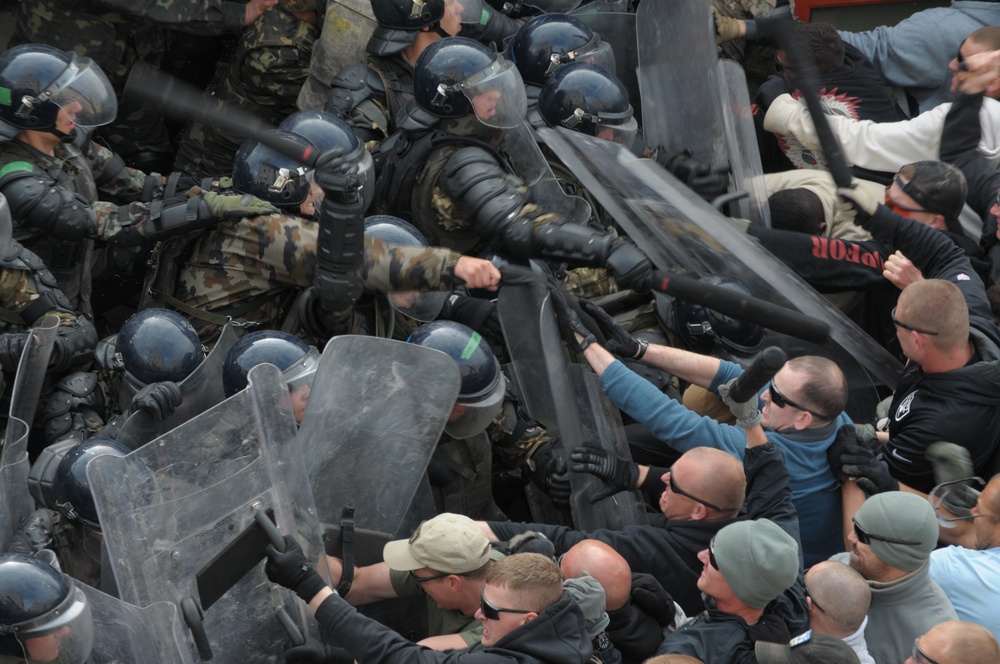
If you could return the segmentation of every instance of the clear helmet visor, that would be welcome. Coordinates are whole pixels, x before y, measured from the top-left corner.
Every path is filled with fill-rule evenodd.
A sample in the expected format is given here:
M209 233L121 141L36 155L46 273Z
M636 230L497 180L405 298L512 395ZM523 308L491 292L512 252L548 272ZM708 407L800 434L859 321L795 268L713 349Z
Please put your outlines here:
M986 483L981 477L971 477L943 483L935 486L928 495L928 500L934 509L939 525L944 528L954 528L957 521L965 521L974 519L970 511L977 501L982 489Z
M618 122L599 120L596 124L596 137L622 145L627 148L631 148L635 140L638 130L638 124L633 116L622 122Z
M520 125L525 120L527 109L527 94L519 72L511 62L498 55L492 64L459 84L459 88L470 101L477 118L485 125L497 128L512 128Z
M445 0L445 14L441 21L441 26L451 35L455 37L458 33L452 34L452 28L457 24L479 24L482 18L483 6L483 0Z
M15 627L14 635L23 651L24 660L30 664L52 663L61 664L83 664L89 657L94 643L93 622L90 607L83 592L73 584L70 593L58 609L38 619L35 624L23 624Z
M597 65L611 72L615 72L615 58L612 46L601 39L599 35L595 33L594 38L584 46L565 53L553 53L549 66L546 72L546 76L551 76L559 67L571 63L587 63Z
M469 438L483 432L496 418L502 406L506 390L506 384L498 368L498 379L494 387L485 395L472 402L458 401L445 427L445 433L454 438L460 440Z
M396 291L388 294L388 298L391 305L398 312L410 318L423 322L429 322L437 319L449 295L448 293L432 291Z
M317 348L310 346L309 350L301 357L286 368L282 373L288 387L293 390L303 385L311 385L315 376L318 366L320 358L320 354Z
M109 123L115 119L118 109L116 96L110 83L103 71L91 59L73 54L71 61L63 71L38 97L38 102L51 101L65 111L78 126L86 128L101 126Z

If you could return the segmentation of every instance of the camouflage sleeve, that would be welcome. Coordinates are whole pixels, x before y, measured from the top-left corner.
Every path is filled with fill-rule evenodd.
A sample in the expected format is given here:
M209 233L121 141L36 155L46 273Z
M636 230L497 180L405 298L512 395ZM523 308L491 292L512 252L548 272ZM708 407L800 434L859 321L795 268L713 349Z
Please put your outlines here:
M0 273L0 307L18 313L23 311L40 296L30 272L22 269L2 269ZM53 314L60 318L60 326L74 325L77 321L76 313L60 309L53 309L42 315Z
M506 464L514 468L525 467L530 470L535 470L532 455L543 444L551 440L545 429L521 417L518 412L516 402L509 398L504 401L503 407L487 430L487 434L493 444L494 449Z
M131 203L121 206L108 202L98 201L90 204L97 222L97 233L93 238L105 241L109 240L123 229L123 220L125 225L136 225L145 220L149 213L149 206L144 203Z
M245 12L244 3L224 0L99 0L100 4L143 18L154 23L165 25L185 33L203 35L218 35L226 33L238 33L242 31Z
M451 290L454 286L454 269L461 255L445 248L400 246L387 243L375 239L365 238L365 251L363 275L366 289L382 292L405 290Z
M284 117L297 111L296 100L301 87L308 77L311 49L303 48L301 44L295 44L296 38L310 43L316 39L314 32L311 36L303 34L282 37L289 44L281 46L270 46L254 49L243 59L239 85L241 89L240 93L244 98L253 100L255 104L272 111L277 117Z
M112 151L98 144L91 141L87 148L86 157L91 167L95 180L100 183L98 187L101 192L111 197L126 201L138 199L143 192L147 175L141 171L125 166L124 162ZM157 187L153 194L162 193L162 187Z

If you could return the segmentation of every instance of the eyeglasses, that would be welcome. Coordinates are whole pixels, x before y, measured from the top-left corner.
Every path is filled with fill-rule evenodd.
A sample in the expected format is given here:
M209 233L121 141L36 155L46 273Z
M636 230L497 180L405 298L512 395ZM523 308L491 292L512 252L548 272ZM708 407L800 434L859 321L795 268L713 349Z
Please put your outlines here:
M772 403L780 408L788 406L801 410L823 420L828 420L832 418L805 407L789 399L782 393L778 389L772 379L769 388Z
M709 561L712 567L718 571L721 571L714 553L714 536L709 545Z
M885 205L898 215L912 219L912 213L919 213L928 212L928 210L921 208L909 208L898 204L891 196L887 187L885 194ZM894 178L894 182L901 190L906 191L906 186L897 174Z
M960 49L956 54L955 58L957 62L957 71L962 72L968 72L969 70L968 66Z
M868 546L872 540L880 541L892 544L897 544L915 546L921 545L921 542L904 540L868 533L862 529L856 521L853 521L854 532L859 542Z
M459 576L468 576L464 573L450 573L444 572L425 577L418 576L412 569L409 573L410 577L416 582L420 584L454 575Z
M891 311L891 318L894 325L900 328L930 336L938 336L939 332L927 330L909 325L900 321L896 317L896 313L897 307L893 307Z
M524 610L499 607L486 600L484 593L481 593L480 609L486 619L493 620L499 620L501 613L505 613L523 614L534 613L530 610Z
M813 605L817 610L821 612L826 613L825 608L824 610L811 594L807 586L803 583L804 592L806 597L810 599Z
M669 481L669 485L671 492L684 496L696 502L721 513L723 509L711 503L697 497L683 490L677 485L674 477L674 473L671 466L668 470L670 476Z
M915 664L940 664L938 662L927 655L919 646L919 636L914 641L912 654L912 658Z

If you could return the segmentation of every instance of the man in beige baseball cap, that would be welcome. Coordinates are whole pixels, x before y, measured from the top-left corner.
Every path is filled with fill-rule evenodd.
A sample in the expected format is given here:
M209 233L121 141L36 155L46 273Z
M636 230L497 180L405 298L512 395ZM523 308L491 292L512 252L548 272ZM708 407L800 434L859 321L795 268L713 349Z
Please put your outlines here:
M408 540L398 540L387 543L383 550L383 563L355 568L353 581L343 599L356 606L380 600L424 595L427 599L429 636L420 643L438 650L462 649L482 639L483 625L473 616L480 607L480 596L485 585L485 575L494 562L504 556L492 550L488 539L474 521L463 515L443 513L420 524ZM342 560L328 556L332 580L339 583L342 572Z

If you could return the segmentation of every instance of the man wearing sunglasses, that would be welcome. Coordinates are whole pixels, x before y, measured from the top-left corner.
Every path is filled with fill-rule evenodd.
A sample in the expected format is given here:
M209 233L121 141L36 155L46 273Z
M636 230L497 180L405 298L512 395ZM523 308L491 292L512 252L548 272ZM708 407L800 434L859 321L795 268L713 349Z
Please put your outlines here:
M854 516L853 529L847 536L849 551L832 558L850 565L866 579L871 587L872 599L865 636L870 653L877 664L896 664L903 661L911 652L913 640L938 623L957 618L955 611L942 589L931 578L929 572L929 558L937 543L938 525L934 510L926 500L912 493L895 491L877 494L866 500Z
M984 628L972 623L957 621L948 621L935 626L922 636L914 640L911 654L904 664L993 664L1000 661L1000 645L995 637Z

